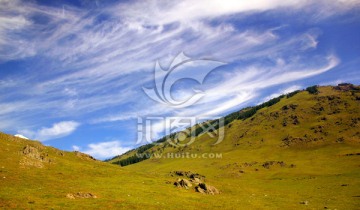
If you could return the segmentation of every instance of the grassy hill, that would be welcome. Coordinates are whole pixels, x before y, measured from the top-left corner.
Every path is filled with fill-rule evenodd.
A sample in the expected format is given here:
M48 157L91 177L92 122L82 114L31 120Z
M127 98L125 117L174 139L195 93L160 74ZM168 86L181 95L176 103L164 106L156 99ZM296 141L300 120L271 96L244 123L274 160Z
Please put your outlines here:
M167 143L151 146L144 146L112 159L108 162L116 163L138 154L150 154L152 158L124 167L94 160L90 157L80 153L65 152L50 147L46 147L35 141L25 140L0 133L0 208L42 209L85 208L99 209L118 208L157 209L161 208L174 209L207 209L212 208L235 209L357 209L360 204L360 96L359 86L343 85L335 87L320 87L315 91L301 91L286 97L280 97L276 103L256 109L254 113L246 117L239 117L243 111L249 111L252 107L233 114L231 119L225 127L225 139L220 143L213 146L214 140L206 134L198 135L195 142L186 147L175 147ZM215 195L196 193L193 186L188 189L175 187L173 183L187 171L204 176L206 183L217 188L222 193Z

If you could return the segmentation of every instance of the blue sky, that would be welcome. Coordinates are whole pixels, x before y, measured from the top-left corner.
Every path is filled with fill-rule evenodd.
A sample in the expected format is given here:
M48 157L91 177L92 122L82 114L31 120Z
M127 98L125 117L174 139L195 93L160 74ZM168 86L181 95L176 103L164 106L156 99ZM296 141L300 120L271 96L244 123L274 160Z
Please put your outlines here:
M226 0L192 1L188 0L172 1L153 0L149 1L40 1L0 0L0 130L12 134L18 133L64 150L80 150L101 159L112 157L136 146L138 117L159 116L221 116L246 106L257 104L284 93L316 84L324 85L348 82L359 84L360 48L360 0L302 0L236 1ZM186 98L194 94L193 89L201 90L205 95L195 104L179 109L151 100L142 89L154 87L154 69L156 61L166 70L181 51L191 59L209 59L225 63L209 73L201 84L189 79L180 80L174 84L172 93L176 99ZM161 126L154 125L155 137L162 136Z

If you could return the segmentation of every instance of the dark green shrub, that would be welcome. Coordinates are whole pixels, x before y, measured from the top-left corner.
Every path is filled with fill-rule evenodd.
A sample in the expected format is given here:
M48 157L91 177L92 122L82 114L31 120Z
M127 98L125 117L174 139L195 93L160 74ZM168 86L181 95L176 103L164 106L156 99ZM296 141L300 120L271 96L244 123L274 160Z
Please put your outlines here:
M318 92L318 86L316 85L312 86L311 86L307 88L306 87L306 91L307 91L311 94L318 94L319 90Z
M293 97L295 95L300 92L302 92L300 90L296 90L296 91L291 92L287 94L286 95L287 98Z
M125 159L114 162L112 163L115 164L122 166L126 166L132 164L137 163L150 158L150 154L149 153L145 153L143 154L136 154L132 156Z

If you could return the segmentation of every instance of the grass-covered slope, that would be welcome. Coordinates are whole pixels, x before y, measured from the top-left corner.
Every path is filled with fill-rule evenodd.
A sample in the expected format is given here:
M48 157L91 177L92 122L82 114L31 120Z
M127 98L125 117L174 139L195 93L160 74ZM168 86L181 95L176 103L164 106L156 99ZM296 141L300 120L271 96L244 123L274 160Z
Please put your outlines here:
M205 135L200 136L195 142L187 147L181 147L175 148L167 144L156 145L144 152L154 154L152 158L124 167L128 170L137 171L146 171L160 176L174 170L191 171L206 175L210 183L219 188L222 192L221 198L214 198L217 202L213 205L234 208L298 208L322 209L326 207L332 209L356 209L360 204L360 155L360 94L358 86L347 86L331 87L319 87L317 94L302 91L291 97L284 97L277 103L271 106L260 109L251 117L244 120L235 120L226 126L225 139L220 144L213 146L214 140ZM223 158L170 158L176 154L195 154L199 156L204 153L220 153ZM134 155L138 150L133 150L124 155L112 160L114 162ZM163 158L154 158L160 154Z
M322 87L312 86L303 91L295 91L286 95L280 96L257 106L244 108L244 109L230 114L224 117L225 121L225 138L228 140L215 147L210 147L213 149L219 148L219 151L223 151L224 147L228 150L236 150L240 144L245 144L241 139L250 140L249 145L257 144L260 139L262 145L272 144L286 146L322 144L320 145L343 141L346 135L348 142L355 138L359 138L359 132L353 135L342 132L334 132L333 127L342 128L353 131L352 126L358 122L358 112L360 92L360 87L349 84L344 84L336 87ZM173 146L161 139L162 144L148 144L132 150L108 160L108 162L116 164L122 164L124 160L130 160L128 165L146 160L147 155L142 154L162 153L178 151L189 151L195 147L201 147L202 143L206 147L211 146L210 140L206 134L201 134L196 140L196 142L187 148L180 147L175 150L171 149ZM267 137L271 139L276 138L275 142L271 141L264 142ZM351 121L346 124L339 122L343 120ZM139 160L131 161L134 157L139 157Z
M338 87L320 87L317 94L311 94L307 91L302 91L290 97L282 97L280 101L268 107L261 108L249 118L234 120L225 126L225 138L220 144L212 145L215 141L206 134L200 135L194 143L186 147L175 147L165 144L139 149L142 153L162 155L162 159L154 157L125 167L93 160L85 155L60 151L50 147L46 147L37 142L17 138L0 133L0 208L43 209L77 209L81 208L92 209L164 209L209 209L214 208L235 209L357 209L360 204L360 95L358 87L347 85ZM195 192L193 188L189 189L176 188L172 183L178 179L172 171L191 171L205 176L206 183L216 187L222 193L217 195L208 195ZM110 161L116 161L132 156L139 150L136 149ZM217 154L219 158L203 158L202 154L213 154ZM186 158L186 154L198 154L196 158ZM174 154L185 154L185 158L175 158Z
M47 147L36 141L26 140L2 133L0 133L0 209L117 209L125 208L130 209L140 208L155 209L157 205L150 196L153 191L157 191L158 200L164 202L167 198L168 191L172 191L167 186L163 184L163 180L155 176L149 176L145 173L139 173L132 171L127 171L115 165L93 160L90 156L80 153L69 152L61 151L51 147Z

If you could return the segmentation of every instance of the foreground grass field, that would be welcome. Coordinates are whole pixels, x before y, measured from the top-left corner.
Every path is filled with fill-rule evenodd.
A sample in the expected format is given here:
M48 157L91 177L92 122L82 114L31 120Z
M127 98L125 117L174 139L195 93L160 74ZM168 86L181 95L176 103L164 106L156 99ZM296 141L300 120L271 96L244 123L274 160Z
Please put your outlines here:
M336 90L332 87L321 87L316 95L303 91L290 98L284 98L277 104L260 110L251 118L244 120L236 120L226 126L225 139L220 144L213 146L214 141L206 134L202 135L192 144L187 147L172 147L166 144L154 146L146 152L162 155L162 158L153 158L124 167L94 160L80 153L60 151L54 148L46 147L35 141L25 140L0 133L0 208L7 209L15 208L24 209L123 209L209 209L213 208L232 209L358 209L360 204L360 93L356 90ZM193 189L176 188L173 184L178 177L171 175L172 171L191 171L205 176L206 183L216 187L221 193L217 195L210 195L198 193ZM184 154L197 154L197 158L165 158L170 154ZM110 161L114 162L136 154L135 150ZM205 154L219 154L219 158L198 158Z

